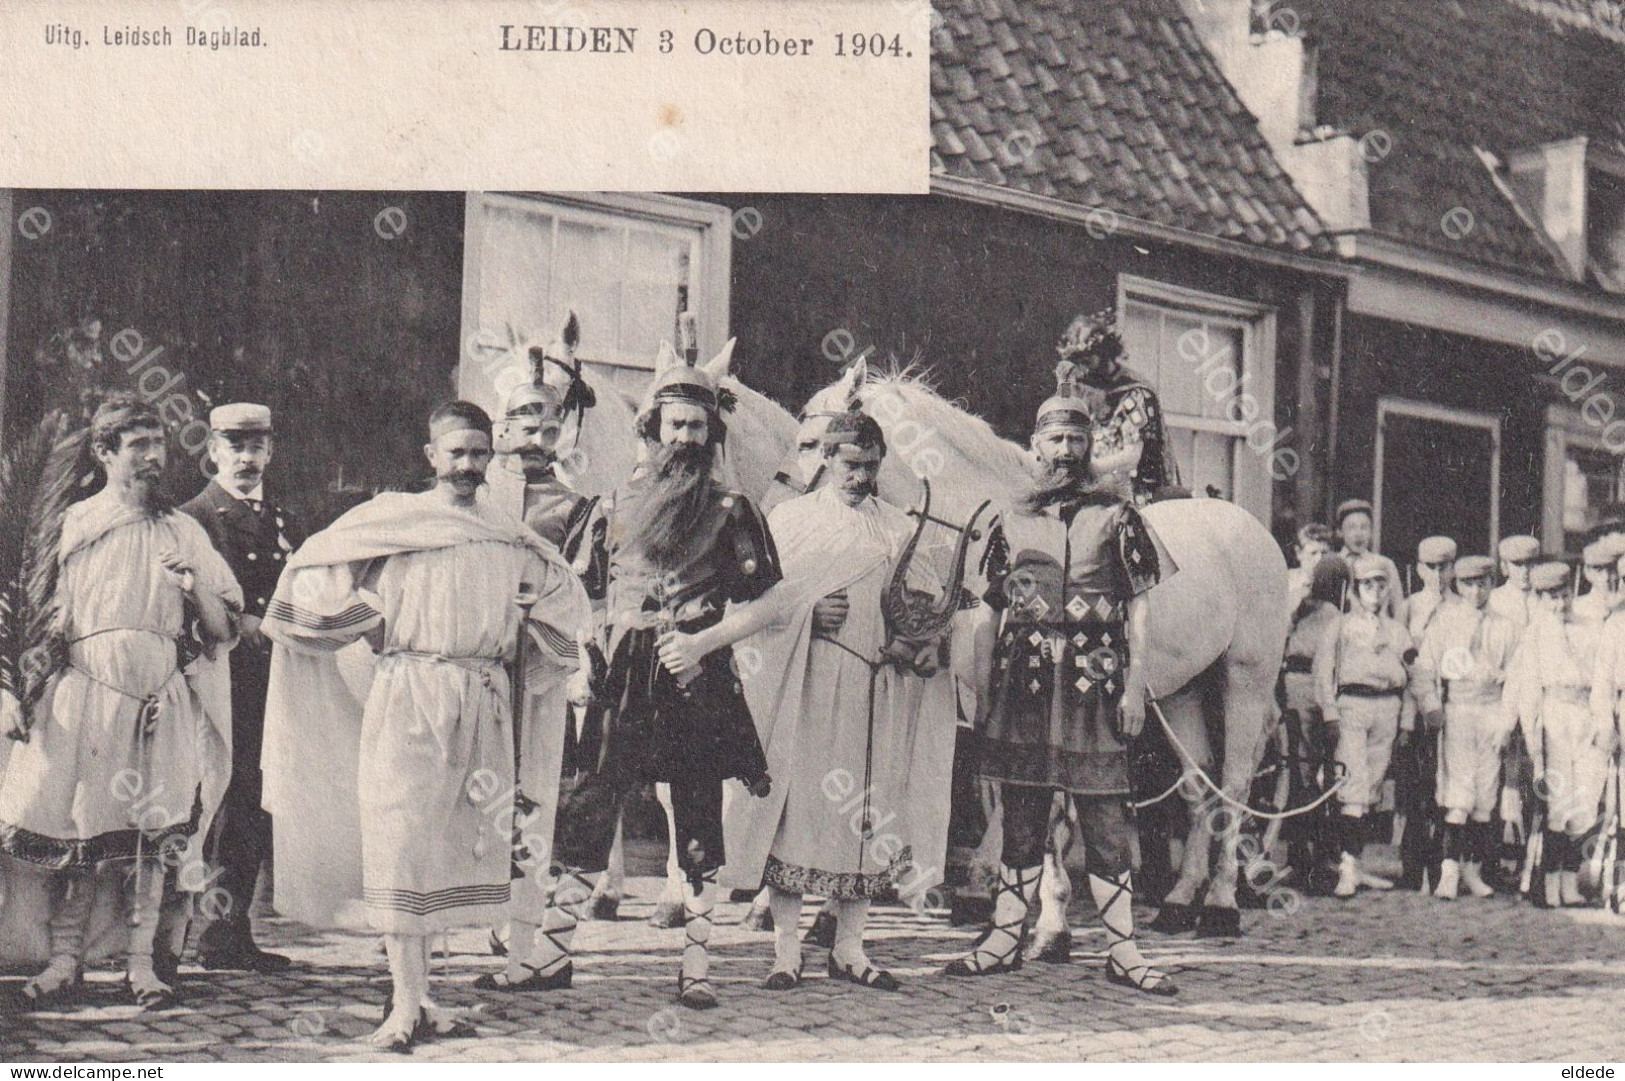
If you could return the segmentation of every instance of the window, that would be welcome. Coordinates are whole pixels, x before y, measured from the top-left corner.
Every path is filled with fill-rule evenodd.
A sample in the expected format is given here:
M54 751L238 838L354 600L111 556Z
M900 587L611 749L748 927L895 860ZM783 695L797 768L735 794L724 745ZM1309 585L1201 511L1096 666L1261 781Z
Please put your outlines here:
M1288 433L1276 432L1273 417L1273 315L1263 307L1136 278L1123 277L1119 289L1120 324L1127 353L1125 362L1155 389L1161 402L1171 453L1178 466L1180 483L1195 494L1231 499L1266 522L1270 522L1272 455Z
M480 335L504 340L508 324L527 335L549 341L572 308L581 320L580 359L624 374L615 380L633 388L652 367L661 341L678 342L678 317L685 310L696 313L702 357L721 348L727 337L728 208L679 199L650 195L520 196L473 193L468 197L465 237L463 357L458 392L478 402L495 398L488 367L474 362Z
M1592 529L1605 520L1618 517L1625 500L1625 460L1606 446L1597 429L1587 425L1577 411L1554 405L1548 409L1543 527L1543 541L1547 549L1577 556Z

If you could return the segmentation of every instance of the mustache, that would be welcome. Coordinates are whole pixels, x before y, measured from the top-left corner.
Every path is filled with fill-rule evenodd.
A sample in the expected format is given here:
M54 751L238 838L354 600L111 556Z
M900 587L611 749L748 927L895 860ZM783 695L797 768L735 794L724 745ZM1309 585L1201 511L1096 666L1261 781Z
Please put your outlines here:
M483 473L473 470L455 470L440 475L440 480L447 482L467 481L477 483L482 482L484 478Z

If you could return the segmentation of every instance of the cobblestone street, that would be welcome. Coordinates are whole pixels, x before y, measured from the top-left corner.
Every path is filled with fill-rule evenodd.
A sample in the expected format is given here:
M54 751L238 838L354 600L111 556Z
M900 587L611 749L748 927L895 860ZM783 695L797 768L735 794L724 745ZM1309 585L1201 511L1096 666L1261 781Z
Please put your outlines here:
M956 981L936 973L973 935L896 907L876 910L870 954L905 981L901 993L885 994L824 978L824 950L807 947L807 982L787 994L760 989L771 958L771 936L743 929L744 904L719 905L712 957L722 1008L700 1014L674 1004L679 934L646 924L660 882L637 877L618 922L584 924L573 990L512 997L472 990L472 977L499 966L475 931L451 937L451 956L435 966L440 1002L473 1011L480 1037L419 1045L417 1060L510 1061L574 1059L813 1060L1617 1060L1625 1047L1617 1022L1625 1008L1625 926L1600 911L1545 912L1505 900L1440 902L1409 894L1362 894L1352 902L1308 898L1294 915L1244 912L1244 936L1234 941L1146 935L1148 952L1177 976L1182 993L1170 1002L1107 985L1087 905L1072 913L1079 944L1072 965L1030 964L1018 974ZM317 932L273 919L263 939L296 958L293 972L271 978L183 969L180 1007L146 1015L123 1002L117 972L95 972L89 1000L68 1010L31 1016L8 1012L0 1059L35 1062L364 1060L378 1058L357 1039L374 1028L389 985L375 936ZM19 979L4 980L8 1011L14 1011Z

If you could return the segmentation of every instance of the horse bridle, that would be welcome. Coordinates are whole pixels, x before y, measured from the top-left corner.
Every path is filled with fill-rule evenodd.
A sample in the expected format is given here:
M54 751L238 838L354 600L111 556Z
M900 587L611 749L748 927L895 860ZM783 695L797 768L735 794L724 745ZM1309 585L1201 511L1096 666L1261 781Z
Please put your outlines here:
M577 416L577 428L573 442L578 446L585 412L596 405L596 394L582 373L582 360L576 359L572 364L548 354L545 350L535 349L531 355L545 364L554 364L564 372L570 381L560 407L561 418L567 417L573 409Z

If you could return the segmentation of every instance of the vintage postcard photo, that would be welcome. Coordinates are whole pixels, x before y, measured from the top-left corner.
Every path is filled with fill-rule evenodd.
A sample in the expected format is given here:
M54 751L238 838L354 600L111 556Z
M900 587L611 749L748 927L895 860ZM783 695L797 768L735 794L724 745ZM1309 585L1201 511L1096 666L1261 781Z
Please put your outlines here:
M1038 0L418 3L213 0L33 4L0 16L0 471L0 1056L18 1078L33 1068L387 1062L1130 1063L1563 1062L1566 1077L1610 1077L1625 994L1625 728L1625 4L1617 0Z

